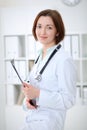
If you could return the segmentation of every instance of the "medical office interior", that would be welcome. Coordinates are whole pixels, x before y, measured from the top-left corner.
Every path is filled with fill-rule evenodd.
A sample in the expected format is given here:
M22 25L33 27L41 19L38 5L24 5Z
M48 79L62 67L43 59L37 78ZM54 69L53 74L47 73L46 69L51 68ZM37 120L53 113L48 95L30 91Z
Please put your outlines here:
M36 54L36 51L41 47L39 43L36 44L36 43L32 35L32 27L33 21L36 15L40 10L49 8L53 9L57 9L61 14L64 21L66 30L66 34L65 38L61 43L66 51L72 56L76 65L78 78L77 79L77 87L76 85L77 90L76 103L74 107L68 110L66 117L65 125L64 130L87 130L87 0L0 0L0 130L19 130L20 127L23 122L25 115L25 114L22 108L23 95L21 92L21 83L11 65L10 61L14 58L15 65L23 80L25 80L28 74L32 68L35 58ZM73 5L73 2L76 2L76 5Z

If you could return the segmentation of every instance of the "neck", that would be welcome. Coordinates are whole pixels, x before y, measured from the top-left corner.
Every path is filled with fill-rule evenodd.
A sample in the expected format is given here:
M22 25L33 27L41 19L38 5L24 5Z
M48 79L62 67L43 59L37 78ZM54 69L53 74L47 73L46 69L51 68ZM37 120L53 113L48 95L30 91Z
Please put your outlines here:
M48 49L43 49L42 57L44 58L46 56L47 50Z
M44 59L44 57L45 57L47 53L47 49L48 49L55 45L54 43L53 45L49 46L43 46L43 55L42 53Z

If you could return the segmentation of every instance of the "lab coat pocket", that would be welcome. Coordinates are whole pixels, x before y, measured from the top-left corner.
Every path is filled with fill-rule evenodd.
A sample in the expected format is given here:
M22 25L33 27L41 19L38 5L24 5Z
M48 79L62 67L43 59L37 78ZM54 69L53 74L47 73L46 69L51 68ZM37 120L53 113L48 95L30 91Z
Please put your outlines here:
M31 114L26 117L27 122L36 121L40 121L49 120L50 118L50 114L48 112L44 111L33 111Z

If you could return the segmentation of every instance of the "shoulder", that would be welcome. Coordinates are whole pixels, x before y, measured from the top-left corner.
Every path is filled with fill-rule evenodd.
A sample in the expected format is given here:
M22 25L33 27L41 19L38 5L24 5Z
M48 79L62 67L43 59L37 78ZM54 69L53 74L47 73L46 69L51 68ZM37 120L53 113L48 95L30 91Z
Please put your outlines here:
M59 51L57 53L55 58L57 67L61 66L60 67L66 66L70 66L71 68L71 66L76 68L75 62L74 61L72 57L73 56L69 56L71 55L65 51L63 47L61 47Z
M57 59L61 60L59 61L64 61L70 59L72 60L72 58L69 53L65 51L63 47L61 45L61 47L58 51L56 55Z

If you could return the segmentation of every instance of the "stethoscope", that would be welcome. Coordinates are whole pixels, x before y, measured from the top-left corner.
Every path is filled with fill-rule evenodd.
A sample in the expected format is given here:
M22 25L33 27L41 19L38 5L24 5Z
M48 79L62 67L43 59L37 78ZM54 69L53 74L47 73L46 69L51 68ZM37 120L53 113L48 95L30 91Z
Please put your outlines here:
M41 81L42 77L42 75L47 66L49 62L56 53L61 47L61 44L59 44L54 50L49 57L47 61L43 67L42 68L36 76L35 74L35 78L37 81ZM39 55L36 60L35 63L36 64L38 62L40 55Z
M38 81L41 81L42 77L42 75L47 66L49 62L59 49L61 48L61 44L59 44L54 50L49 57L47 61L40 71L39 72L39 73L35 75L35 79ZM14 64L14 58L13 60L12 58L11 63L15 71L21 82L22 84L23 82L23 81L20 76ZM36 65L39 59L40 55L39 55L35 62ZM27 82L29 82L28 80Z

